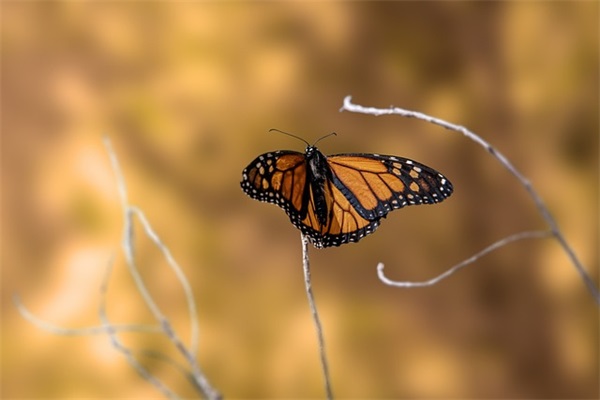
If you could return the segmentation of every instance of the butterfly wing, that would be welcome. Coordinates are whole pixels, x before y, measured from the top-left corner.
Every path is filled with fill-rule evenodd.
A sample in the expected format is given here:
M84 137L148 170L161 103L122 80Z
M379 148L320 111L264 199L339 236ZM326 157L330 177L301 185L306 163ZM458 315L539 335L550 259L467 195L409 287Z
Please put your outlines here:
M276 204L285 210L293 222L303 218L306 214L306 159L303 153L291 151L277 151L263 154L250 163L242 173L241 187L246 194L257 200Z
M437 171L425 165L412 160L400 157L374 154L340 154L327 157L328 164L332 171L332 182L344 195L356 211L364 218L368 220L385 217L390 211L409 205L430 204L441 202L452 194L453 187L450 181Z

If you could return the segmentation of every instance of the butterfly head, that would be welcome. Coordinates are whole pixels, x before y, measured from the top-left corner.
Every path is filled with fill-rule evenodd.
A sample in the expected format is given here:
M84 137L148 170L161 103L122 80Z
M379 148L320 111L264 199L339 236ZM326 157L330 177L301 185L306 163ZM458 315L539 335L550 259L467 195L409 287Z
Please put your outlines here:
M308 145L305 150L305 155L307 159L309 159L315 157L315 154L321 152L313 145Z

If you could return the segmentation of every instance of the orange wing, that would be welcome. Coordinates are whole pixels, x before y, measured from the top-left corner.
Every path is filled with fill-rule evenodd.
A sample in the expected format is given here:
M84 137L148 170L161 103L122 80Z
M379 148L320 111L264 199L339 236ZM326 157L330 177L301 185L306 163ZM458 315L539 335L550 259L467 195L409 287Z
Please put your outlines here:
M438 203L450 196L453 191L453 187L450 181L441 174L428 166L406 158L374 154L341 154L327 157L328 163L333 173L333 183L344 195L361 216L367 219L381 218L386 216L390 211L409 205L428 204Z
M300 214L302 212L306 185L306 161L303 153L288 151L276 151L270 153L266 153L256 158L242 173L243 178L241 184L243 191L251 197L260 201L275 203L284 209L288 214L292 212Z

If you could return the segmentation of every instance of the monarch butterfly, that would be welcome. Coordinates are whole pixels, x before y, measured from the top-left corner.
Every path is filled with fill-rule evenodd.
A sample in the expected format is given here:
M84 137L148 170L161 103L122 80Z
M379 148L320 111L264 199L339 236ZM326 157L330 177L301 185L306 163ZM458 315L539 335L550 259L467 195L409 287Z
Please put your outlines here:
M282 150L261 154L242 171L241 189L249 196L260 201L274 203L285 211L294 226L302 232L317 249L358 241L366 235L373 233L390 211L410 205L439 203L452 194L453 186L449 180L434 169L412 160L395 156L358 153L340 154L325 156L315 146L317 142L330 135L324 136L311 145L303 139L288 133L278 131L306 142L305 154L294 151Z

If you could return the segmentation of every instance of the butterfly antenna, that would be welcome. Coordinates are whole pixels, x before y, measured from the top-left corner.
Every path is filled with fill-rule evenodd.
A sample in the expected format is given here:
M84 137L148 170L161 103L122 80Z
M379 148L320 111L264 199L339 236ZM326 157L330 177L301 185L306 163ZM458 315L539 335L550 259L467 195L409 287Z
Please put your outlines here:
M330 136L337 136L337 134L336 132L332 132L328 134L323 136L316 141L314 142L312 146L314 146L319 142L324 139Z
M307 141L300 137L295 135L275 128L271 128L270 130L269 128L269 132L275 131L276 132L290 136L302 141L302 142L306 143L307 146L311 146L310 145Z

